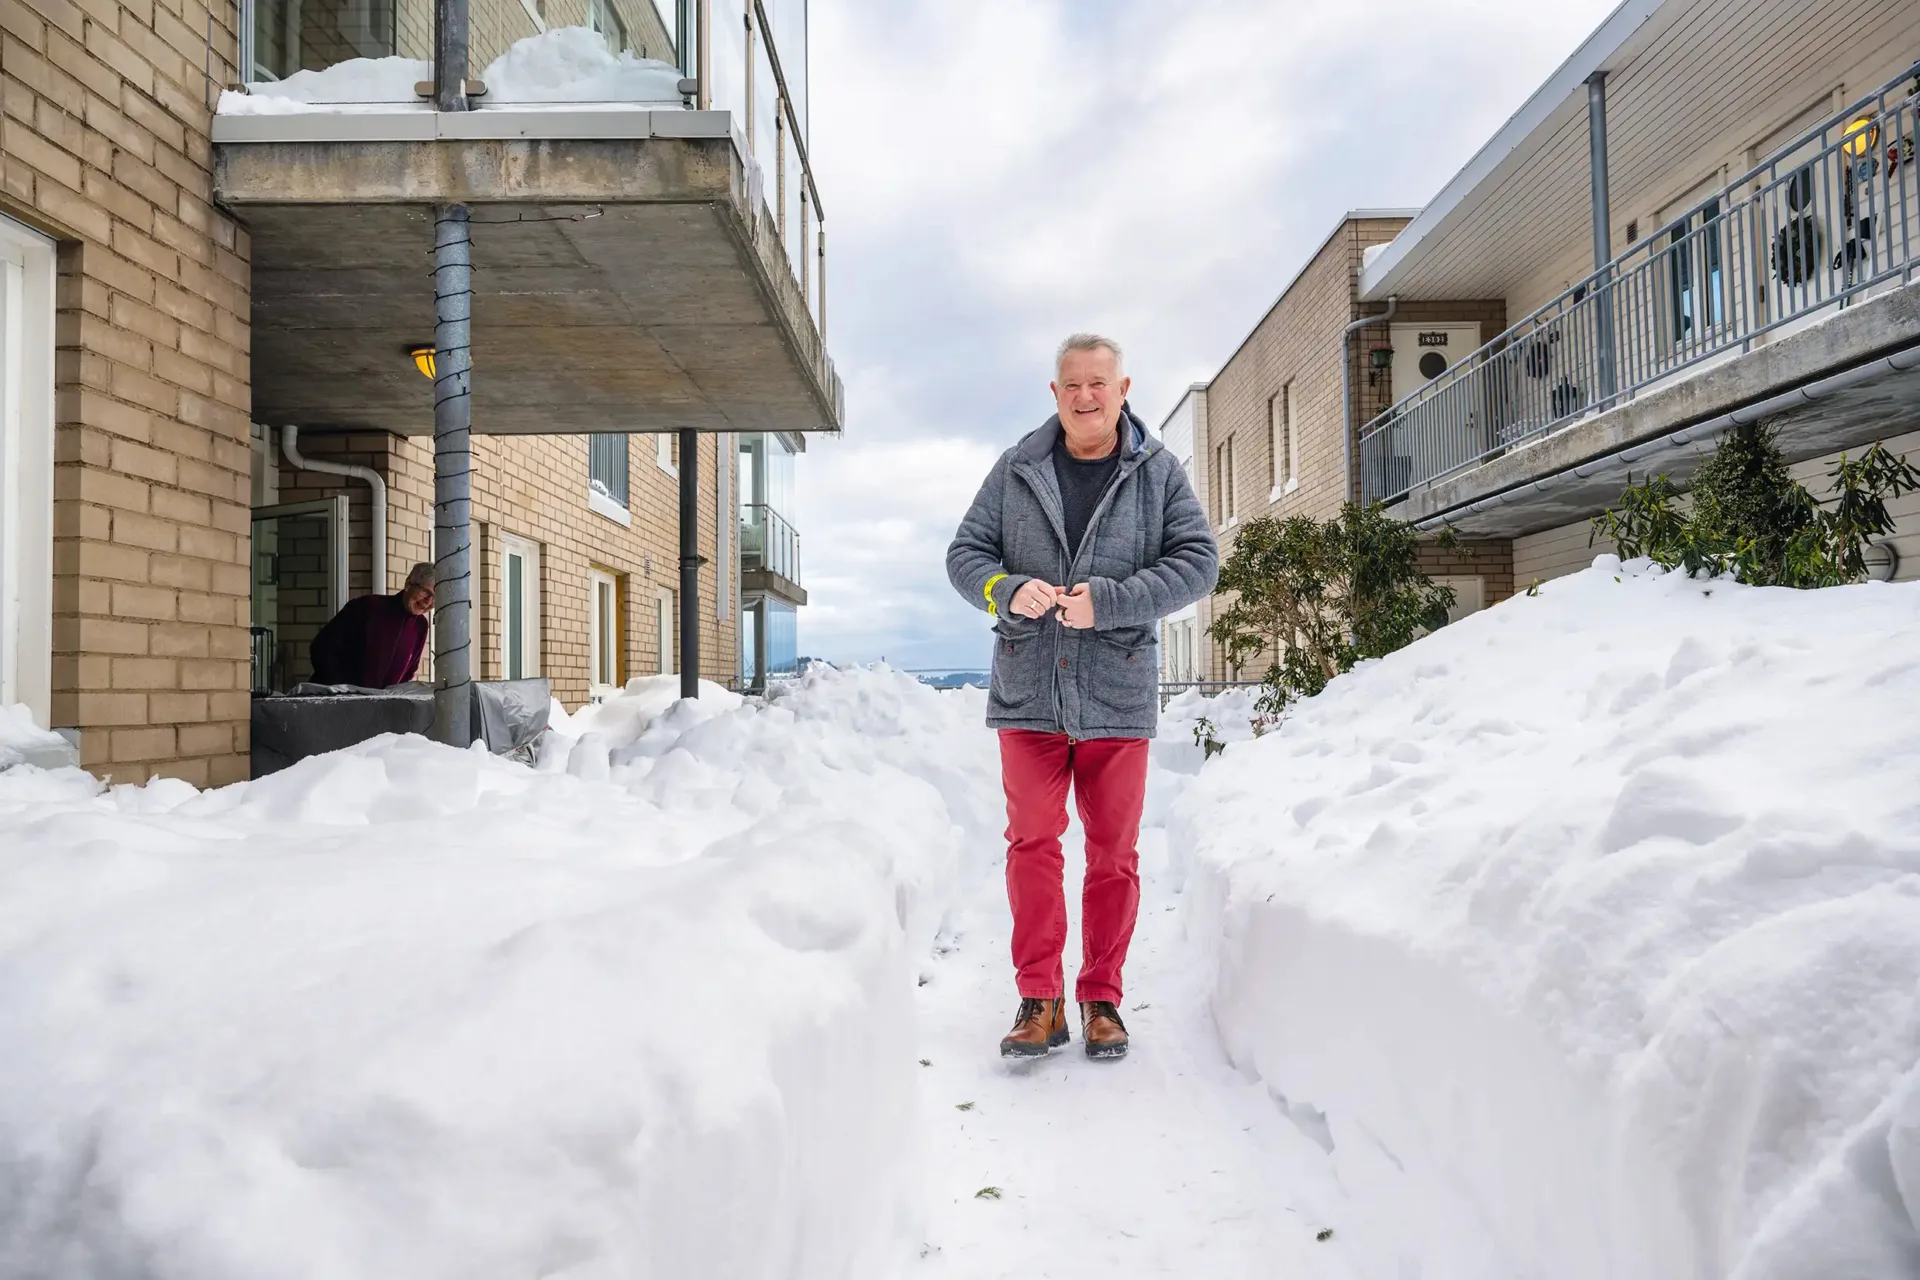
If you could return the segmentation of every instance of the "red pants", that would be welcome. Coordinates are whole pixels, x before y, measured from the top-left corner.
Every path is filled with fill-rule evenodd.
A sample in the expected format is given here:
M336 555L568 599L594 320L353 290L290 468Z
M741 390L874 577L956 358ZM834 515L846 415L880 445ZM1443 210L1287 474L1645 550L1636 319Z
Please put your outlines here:
M1006 879L1013 920L1012 954L1020 997L1057 998L1064 994L1062 956L1068 926L1063 883L1062 835L1068 826L1065 803L1070 780L1086 836L1081 930L1084 956L1076 984L1076 1000L1122 1000L1122 969L1135 923L1139 898L1137 842L1148 763L1148 739L1119 738L1076 741L1059 734L1003 729L999 735L1008 814Z

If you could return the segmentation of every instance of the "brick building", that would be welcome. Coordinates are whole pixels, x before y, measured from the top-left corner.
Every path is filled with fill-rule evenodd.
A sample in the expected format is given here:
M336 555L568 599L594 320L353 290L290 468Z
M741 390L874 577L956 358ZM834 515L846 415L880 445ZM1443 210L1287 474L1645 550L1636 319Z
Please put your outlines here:
M120 780L166 773L205 785L247 777L251 690L301 680L310 634L344 598L397 587L414 561L432 558L432 383L413 367L405 339L432 338L433 301L420 254L431 250L432 207L455 199L516 230L476 239L473 516L475 678L543 674L570 706L632 676L678 668L679 430L697 430L702 675L738 682L741 534L739 446L773 431L838 429L841 390L823 346L825 243L805 156L804 5L769 4L782 45L728 8L709 49L679 54L676 41L708 19L697 0L472 0L472 75L515 40L566 24L590 26L616 48L681 64L700 81L698 100L611 104L617 111L480 109L444 133L430 103L355 104L351 113L234 117L217 114L222 88L364 56L428 55L431 4L295 5L279 0L0 0L0 696L69 739L82 765ZM566 249L541 209L591 208L595 238ZM386 535L376 556L370 472L379 482ZM485 169L492 184L435 192L442 174L470 184ZM398 198L372 178L414 170Z
M208 27L231 59L237 15L232 2L184 0L79 4L76 0L3 0L0 18L0 239L12 256L4 368L7 452L23 469L7 481L3 555L9 585L29 592L10 621L3 698L71 732L84 765L130 778L161 769L199 783L223 783L247 776L249 577L249 232L212 200L211 99L205 69ZM51 503L36 500L42 478L24 470L43 456L51 458ZM44 573L51 589L39 604L31 593Z
M1359 481L1358 459L1341 442L1348 422L1364 422L1393 402L1395 382L1439 376L1430 362L1423 373L1420 357L1452 348L1434 345L1444 338L1470 352L1480 344L1466 335L1504 329L1504 309L1499 301L1432 301L1398 306L1392 316L1361 303L1355 285L1368 249L1391 242L1412 216L1411 210L1357 210L1344 217L1199 395L1203 410L1195 414L1196 481L1225 557L1230 553L1238 526L1261 516L1333 518ZM1460 614L1495 603L1513 593L1511 547L1504 540L1476 540L1448 553L1429 546L1422 567L1457 591ZM1265 666L1257 660L1235 673L1204 636L1220 600L1217 596L1199 605L1200 674L1204 679L1256 679ZM1341 357L1343 329L1369 315L1383 322L1355 331L1349 343L1349 371L1343 384ZM1342 405L1343 389L1351 400L1351 419Z

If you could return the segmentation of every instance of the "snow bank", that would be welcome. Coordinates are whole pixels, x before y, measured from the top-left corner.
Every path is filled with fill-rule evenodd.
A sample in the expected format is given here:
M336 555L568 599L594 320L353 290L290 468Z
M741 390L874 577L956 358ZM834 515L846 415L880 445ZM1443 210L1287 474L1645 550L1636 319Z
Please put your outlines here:
M953 875L962 831L948 807L977 793L992 743L973 716L963 750L933 748L969 718L956 700L900 675L819 670L762 707L728 697L668 703L652 681L561 726L542 770L390 736L255 781L205 793L177 781L106 789L84 774L19 767L0 772L0 1275L281 1278L286 1277L832 1277L884 1274L917 1215L912 971L939 921L938 887Z
M27 763L50 767L73 762L72 746L59 735L37 726L27 705L0 703L0 771L17 764Z
M1699 582L1602 557L1592 569L1468 619L1338 681L1264 739L1232 746L1175 801L1169 845L1189 851L1188 932L1217 961L1214 1010L1230 1053L1332 1157L1368 1218L1340 1231L1373 1275L1648 1279L1845 1280L1920 1274L1920 816L1911 776L1920 751L1920 586L1872 585L1802 593Z
M683 102L678 87L682 72L670 63L610 51L602 35L583 27L560 27L516 42L480 74L488 92L473 102L477 108L581 103L678 107ZM335 109L350 105L391 107L402 105L426 107L415 86L433 78L432 62L401 57L348 59L322 71L300 71L280 81L251 84L248 92L224 91L217 110L222 114L282 114Z

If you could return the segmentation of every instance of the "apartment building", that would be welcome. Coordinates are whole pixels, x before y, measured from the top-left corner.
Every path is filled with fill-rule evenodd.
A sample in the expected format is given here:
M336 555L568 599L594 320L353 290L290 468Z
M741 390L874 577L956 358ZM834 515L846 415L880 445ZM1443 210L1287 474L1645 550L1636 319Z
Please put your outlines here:
M735 681L742 610L742 441L840 428L843 394L824 347L826 239L806 148L805 0L470 0L469 110L449 115L408 89L265 114L221 108L225 86L275 93L293 75L363 57L429 56L434 6L417 0L18 0L0 7L0 696L69 739L81 764L121 780L164 774L213 785L247 776L251 691L296 682L317 620L350 595L396 587L413 561L431 558L435 207L459 204L472 211L474 677L542 674L572 704L639 674L682 666L682 559L695 556L703 675ZM606 46L671 64L659 94L610 102L552 85L563 104L485 96L483 71L515 41L575 26L594 30ZM689 491L698 517L680 528Z
M1627 0L1601 25L1388 246L1373 253L1360 271L1358 296L1371 309L1424 307L1429 299L1471 296L1498 301L1508 318L1438 378L1408 386L1394 363L1391 394L1359 427L1362 490L1426 532L1448 525L1477 539L1511 539L1514 578L1523 585L1583 568L1592 558L1590 517L1617 501L1628 480L1663 471L1682 485L1732 423L1766 421L1804 480L1818 481L1839 453L1883 440L1898 453L1920 446L1920 168L1913 151L1920 128L1920 8L1904 0ZM1920 498L1907 498L1895 537L1873 552L1878 577L1920 577Z
M1257 517L1332 519L1359 488L1360 461L1349 443L1351 428L1391 404L1393 382L1443 377L1451 359L1478 348L1482 336L1504 330L1504 308L1499 299L1452 298L1369 308L1358 295L1358 280L1366 254L1395 240L1415 214L1413 210L1355 210L1344 216L1208 384L1194 420L1202 493L1224 557L1230 555L1238 528ZM1456 617L1505 599L1513 591L1510 542L1499 538L1475 538L1450 551L1430 546L1423 551L1425 569L1457 592ZM1265 665L1257 658L1239 672L1230 668L1204 635L1224 597L1217 594L1198 607L1199 668L1209 680L1257 679Z

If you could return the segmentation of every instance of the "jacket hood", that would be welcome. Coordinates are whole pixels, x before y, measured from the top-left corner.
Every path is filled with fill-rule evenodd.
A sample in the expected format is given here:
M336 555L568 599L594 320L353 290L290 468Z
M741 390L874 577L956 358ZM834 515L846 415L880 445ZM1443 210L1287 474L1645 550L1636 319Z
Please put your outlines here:
M1016 454L1026 461L1041 462L1050 458L1063 429L1057 412L1020 440L1015 447ZM1127 428L1121 455L1129 459L1137 454L1153 452L1162 447L1132 410L1129 402L1123 402L1120 421Z

